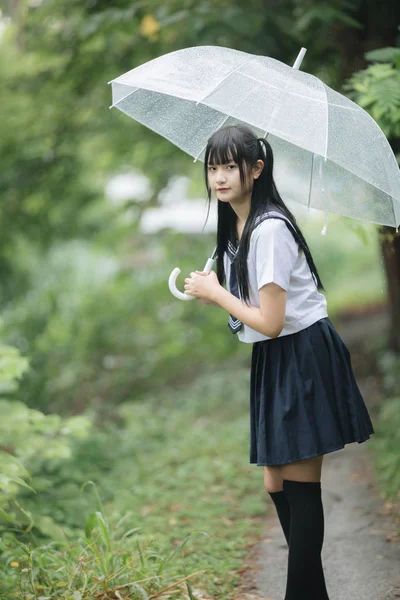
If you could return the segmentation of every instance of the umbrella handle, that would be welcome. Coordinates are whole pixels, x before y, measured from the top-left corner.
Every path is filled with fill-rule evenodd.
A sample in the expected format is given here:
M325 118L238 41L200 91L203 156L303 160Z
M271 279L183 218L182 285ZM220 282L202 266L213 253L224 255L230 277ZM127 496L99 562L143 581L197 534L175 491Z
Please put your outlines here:
M176 280L181 271L179 268L175 268L170 274L168 282L169 288L172 294L178 299L187 301L192 300L196 297L189 294L180 292L176 286ZM214 259L210 258L207 261L203 271L208 274L212 269L214 263Z

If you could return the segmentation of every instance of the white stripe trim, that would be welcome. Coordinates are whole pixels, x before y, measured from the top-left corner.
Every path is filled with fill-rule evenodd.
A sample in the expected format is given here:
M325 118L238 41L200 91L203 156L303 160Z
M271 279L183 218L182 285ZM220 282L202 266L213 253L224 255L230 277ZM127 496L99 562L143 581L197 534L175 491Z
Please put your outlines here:
M239 319L235 319L229 318L229 322L232 324L240 323L241 321Z

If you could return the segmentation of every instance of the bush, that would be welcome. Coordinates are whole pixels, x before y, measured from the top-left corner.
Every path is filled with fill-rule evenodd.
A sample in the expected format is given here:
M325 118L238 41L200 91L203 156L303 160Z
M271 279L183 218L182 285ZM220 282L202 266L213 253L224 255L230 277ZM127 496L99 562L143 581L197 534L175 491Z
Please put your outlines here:
M4 397L18 391L18 380L29 367L27 359L21 356L18 349L5 345L0 345L0 390L3 395L0 399L0 412L2 416L0 423L0 532L12 526L17 530L26 531L34 526L46 534L54 527L54 521L50 518L44 518L40 515L34 516L20 503L23 489L33 494L31 466L40 464L48 467L71 457L73 446L77 440L85 437L90 427L90 420L83 416L64 419L57 415L47 416L36 410L27 408L21 401Z
M240 344L232 344L224 311L194 302L180 302L171 295L167 285L168 274L177 263L169 256L182 256L181 268L184 274L195 268L202 268L206 255L204 239L193 240L189 247L183 236L166 232L160 239L143 238L143 247L129 260L98 252L83 242L76 241L56 248L47 257L30 265L31 285L29 291L13 301L4 312L7 340L31 356L31 368L21 383L20 398L29 406L48 412L67 414L83 413L88 407L112 419L113 407L120 403L193 377L200 364L212 364L223 358L248 353Z
M378 423L375 429L377 434L373 438L373 446L375 450L375 459L378 478L386 498L400 502L400 399L398 392L400 388L400 356L390 351L381 351L381 355L378 361L379 367L383 377L383 390L385 397L379 414Z

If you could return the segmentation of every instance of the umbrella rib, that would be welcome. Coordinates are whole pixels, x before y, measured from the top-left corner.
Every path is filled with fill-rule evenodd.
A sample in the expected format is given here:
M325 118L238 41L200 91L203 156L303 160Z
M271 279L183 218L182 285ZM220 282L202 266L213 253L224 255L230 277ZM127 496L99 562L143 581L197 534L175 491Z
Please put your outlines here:
M110 106L109 108L116 107L121 102L139 90L144 90L165 95L174 98L180 98L183 100L193 101L192 99L169 93L166 91L158 91L144 85L140 85L131 92ZM257 82L261 86L266 86L277 90L281 92L282 89L269 83L265 82L243 73L240 75ZM304 95L289 90L284 93L288 94L316 102L321 103L325 103L325 101L314 98L310 98ZM330 102L329 105L345 110L359 112L360 107L353 108L348 106L345 106ZM232 70L224 79L200 100L196 101L196 105L205 100L211 93L217 89L230 74L236 70Z
M322 81L322 84L326 99L327 114L326 115L326 133L325 146L324 157L326 163L327 158L328 138L328 133L329 131L328 126L329 106L328 98L325 85Z
M314 157L315 155L313 151L312 156L312 160L310 178L310 183L309 188L308 201L307 205L308 211L310 208L310 202L312 185L312 181L314 164Z
M254 61L256 59L260 57L258 56L254 56L250 59L249 59L243 63L232 69L219 81L217 85L216 85L199 100L196 102L196 106L201 102L202 102L217 89L221 86L226 79L233 73L237 71L250 62Z
M193 162L195 163L200 155L206 147L208 143L208 140L204 146L203 146L199 152L195 157ZM228 114L220 123L215 131L217 131L228 119L231 115Z
M267 86L271 88L275 89L279 91L283 91L282 88L276 86L270 83L263 81L252 76L248 74L240 72L240 74L247 78L257 82L261 85ZM311 98L303 94L300 94L294 91L289 90L284 93L286 93L300 98L304 98L307 100L311 100L314 102L325 103L325 100L320 100L316 98ZM349 106L345 106L330 102L330 106L335 106L339 108L356 112L359 112L360 108L357 104L355 108ZM210 94L206 94L202 100L198 101L201 102ZM215 89L217 89L217 85Z
M110 109L117 106L117 104L118 104L132 95L140 89L143 89L138 87L131 92L122 98L121 98L116 102L114 103L109 107Z
M240 100L233 108L232 110L235 110L245 99L248 96L256 90L251 89L243 98L240 99ZM219 129L232 115L228 114L227 115L222 121L219 125L217 129ZM208 141L207 142L202 148L195 158L193 162L196 162L201 153L203 152L204 148L206 148ZM254 88L257 89L262 85L262 82L259 82L258 88ZM199 103L196 103L196 107L197 105Z

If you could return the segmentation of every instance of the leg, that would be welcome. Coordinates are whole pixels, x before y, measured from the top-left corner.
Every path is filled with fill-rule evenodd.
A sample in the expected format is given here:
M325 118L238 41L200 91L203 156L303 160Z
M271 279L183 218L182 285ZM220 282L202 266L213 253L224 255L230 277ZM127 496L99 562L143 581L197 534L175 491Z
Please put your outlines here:
M289 545L290 527L290 507L287 498L283 489L283 480L281 475L279 466L269 466L271 467L264 466L264 485L275 505L280 523L288 545Z
M321 495L321 474L323 457L321 456L281 466L280 471L283 477L283 488L288 499L291 513L290 540L286 591L285 600L328 600L328 594L326 589L321 557L324 533L324 519Z
M283 478L280 472L280 466L264 466L264 483L266 490L270 493L276 492L283 491Z
M280 475L283 479L307 482L321 482L321 473L322 469L323 455L315 457L279 466Z

